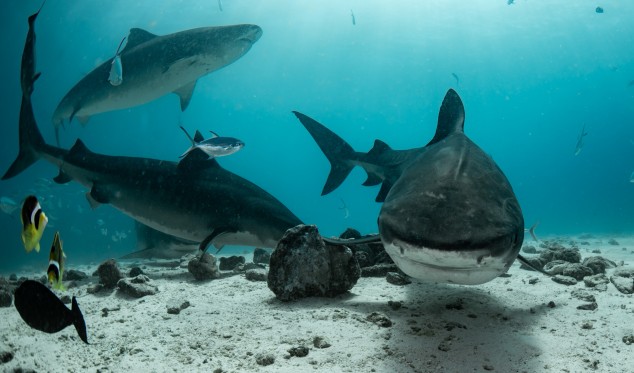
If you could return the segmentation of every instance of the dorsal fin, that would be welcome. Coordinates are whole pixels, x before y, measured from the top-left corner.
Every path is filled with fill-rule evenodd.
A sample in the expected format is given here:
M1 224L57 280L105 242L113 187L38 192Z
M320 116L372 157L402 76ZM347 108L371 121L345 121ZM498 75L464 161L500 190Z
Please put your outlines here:
M141 44L151 40L158 36L142 29L138 28L131 28L129 34L127 44L121 52L122 53L130 49L132 49Z
M194 141L197 143L204 141L204 138L202 134L197 130L196 130L194 138Z
M199 148L195 148L184 157L178 164L178 170L182 172L194 172L202 170L213 167L220 167L219 163L214 159L216 158L211 158Z
M426 145L428 146L442 140L451 134L456 133L462 133L464 128L465 113L463 104L459 96L453 89L449 89L442 103L439 113L436 132L432 140Z
M77 139L75 143L69 151L69 156L73 157L78 156L80 156L91 152L83 142L79 139Z
M376 157L382 154L387 151L392 150L389 145L382 141L383 140L376 139L372 148L367 154L370 157Z

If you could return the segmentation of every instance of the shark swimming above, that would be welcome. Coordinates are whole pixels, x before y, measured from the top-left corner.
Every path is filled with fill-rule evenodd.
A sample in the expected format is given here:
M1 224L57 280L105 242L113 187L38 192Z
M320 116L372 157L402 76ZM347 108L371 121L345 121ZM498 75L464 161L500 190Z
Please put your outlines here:
M441 105L435 137L424 147L405 150L394 150L380 140L376 140L372 149L367 153L357 152L341 138L321 124L304 114L293 112L311 135L331 163L331 170L321 195L329 194L340 185L355 166L361 166L367 174L366 186L382 184L375 201L383 203L378 219L379 236L349 241L324 238L329 243L350 244L380 240L388 253L400 269L408 275L424 281L463 284L479 284L487 282L506 272L517 257L524 262L519 253L524 237L524 220L520 206L509 182L495 162L463 133L465 114L463 104L457 93L450 88Z
M45 159L59 168L59 174L54 180L60 184L73 180L88 188L87 198L93 207L106 202L139 222L163 233L198 244L202 251L211 243L219 248L225 245L238 245L274 248L286 230L302 222L277 199L253 183L223 168L213 159L201 161L196 159L207 158L205 154L182 163L145 158L101 155L90 152L80 139L68 150L46 144L37 126L31 101L34 82L39 74L35 74L34 37L27 40L22 65L22 78L23 93L19 121L19 154L2 178L4 180L15 177L39 159Z
M131 29L124 49L114 57L107 60L84 77L64 96L53 114L53 122L57 132L64 121L70 122L75 117L84 125L91 116L99 113L131 107L146 103L172 92L180 96L181 110L185 110L190 102L196 82L199 78L234 62L247 53L262 34L262 29L258 25L244 24L227 26L196 28L162 36L158 36L138 28ZM117 85L112 85L109 80L112 63L117 57L125 68L125 78Z

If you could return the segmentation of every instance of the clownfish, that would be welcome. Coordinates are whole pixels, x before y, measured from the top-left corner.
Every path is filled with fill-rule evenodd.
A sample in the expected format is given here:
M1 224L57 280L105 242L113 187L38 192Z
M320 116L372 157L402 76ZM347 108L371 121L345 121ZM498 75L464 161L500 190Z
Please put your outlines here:
M40 204L35 196L31 195L24 200L21 212L22 232L21 236L26 252L31 252L34 248L38 253L40 249L39 242L42 236L44 230L48 222L48 219L42 210Z
M48 281L54 289L61 290L66 290L62 282L64 266L65 262L65 254L62 247L62 243L59 236L59 232L55 232L54 238L49 257L49 264L47 272Z

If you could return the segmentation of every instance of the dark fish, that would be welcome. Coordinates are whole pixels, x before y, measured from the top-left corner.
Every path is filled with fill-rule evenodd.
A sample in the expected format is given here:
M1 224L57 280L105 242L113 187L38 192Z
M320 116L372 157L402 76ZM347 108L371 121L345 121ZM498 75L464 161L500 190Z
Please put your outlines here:
M574 155L577 156L581 151L582 150L584 145L583 138L588 135L588 132L585 131L585 123L582 128L582 130L578 137L578 140L576 144L575 151Z
M628 83L628 87L630 87L634 86L634 80L633 80Z
M507 3L507 5L511 5L514 4L514 0L508 0Z
M525 233L527 232L530 234L534 241L539 241L539 240L536 235L535 232L536 229L539 224L539 221L538 221L529 228L525 228Z
M55 333L61 331L71 324L74 325L81 340L88 344L86 327L84 319L75 297L72 298L72 309L68 309L60 299L49 289L44 285L36 281L30 280L26 280L15 290L15 306L23 320L32 328L48 333Z
M220 0L218 0L218 6L220 11L222 12L223 10L222 1Z
M22 88L23 94L30 94L32 91L32 84L41 74L35 72L35 50L34 52L36 38L34 26L36 19L45 3L44 1L37 12L28 17L29 30L28 31L21 62L21 82Z
M352 10L351 9L351 14L352 24L355 25L356 25L356 21L355 16Z
M595 12L601 14L599 13L604 13L604 9L601 7L596 7Z

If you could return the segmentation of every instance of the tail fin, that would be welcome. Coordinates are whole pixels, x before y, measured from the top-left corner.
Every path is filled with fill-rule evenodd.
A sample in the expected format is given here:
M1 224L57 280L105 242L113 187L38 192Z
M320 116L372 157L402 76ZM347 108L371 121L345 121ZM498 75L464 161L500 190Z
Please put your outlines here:
M45 147L45 142L37 126L34 115L30 97L23 97L20 111L19 126L19 152L17 157L1 179L6 180L19 174L38 160L38 149Z
M539 240L536 235L535 232L536 229L539 224L539 221L536 222L536 223L531 226L528 230L528 231L533 239L535 241L539 241Z
M34 84L40 74L35 72L35 37L34 24L37 16L41 9L38 12L29 17L29 29L23 52L21 63L21 76L22 98L19 121L19 152L17 157L2 178L4 180L11 178L20 173L37 161L38 157L37 150L46 144L37 126L34 115L31 100Z
M89 344L87 340L87 331L85 322L82 314L80 309L74 296L72 299L72 307L71 311L73 315L73 323L79 336L81 340L87 344Z
M333 191L340 186L355 166L351 161L355 156L356 152L347 142L321 124L309 117L299 112L292 111L308 131L327 158L331 165L331 170L321 194L325 195Z

